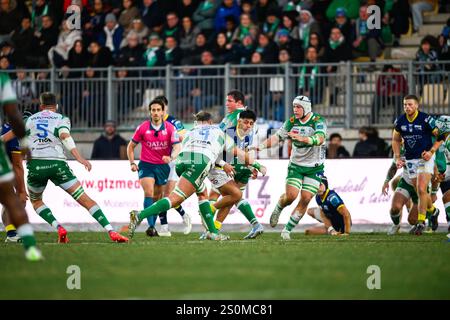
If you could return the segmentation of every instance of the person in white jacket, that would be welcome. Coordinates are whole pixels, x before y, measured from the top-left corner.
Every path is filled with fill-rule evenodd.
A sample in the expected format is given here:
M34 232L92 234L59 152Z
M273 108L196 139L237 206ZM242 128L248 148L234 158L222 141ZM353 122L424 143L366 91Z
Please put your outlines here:
M64 63L68 58L69 51L71 50L74 45L75 41L82 39L82 34L81 30L73 29L71 27L67 20L62 20L62 29L59 35L58 40L56 46L51 47L48 53L49 61L56 67L63 67Z

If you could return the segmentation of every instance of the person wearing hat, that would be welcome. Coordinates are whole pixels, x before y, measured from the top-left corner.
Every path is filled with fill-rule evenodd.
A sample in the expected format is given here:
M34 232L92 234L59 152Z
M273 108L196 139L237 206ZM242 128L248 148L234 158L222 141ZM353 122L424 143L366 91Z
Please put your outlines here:
M102 32L99 35L98 41L100 46L109 48L112 54L114 59L116 58L119 53L121 44L123 40L123 34L124 30L117 22L116 16L112 12L106 15L105 21L105 25Z
M338 8L336 11L335 17L326 33L327 38L329 37L332 29L336 27L339 28L342 34L349 44L350 42L351 44L352 30L352 26L350 21L347 16L347 10L344 8Z
M332 0L326 11L326 17L327 17L329 21L333 21L336 15L336 10L339 8L346 8L347 13L347 17L350 19L356 19L358 16L359 9L360 3L359 1L351 0Z
M91 156L91 160L123 160L127 159L126 150L127 144L126 140L122 137L116 131L116 122L112 120L109 120L104 123L104 131L100 137L95 140Z

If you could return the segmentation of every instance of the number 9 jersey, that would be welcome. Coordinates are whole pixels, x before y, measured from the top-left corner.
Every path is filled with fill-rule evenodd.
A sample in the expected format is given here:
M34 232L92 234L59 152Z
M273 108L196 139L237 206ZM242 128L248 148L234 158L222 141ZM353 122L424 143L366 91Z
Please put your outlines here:
M66 160L66 158L63 145L59 137L59 133L62 128L64 128L70 132L71 126L70 119L58 113L48 110L44 110L29 117L26 122L26 127L31 153L33 159L60 160Z

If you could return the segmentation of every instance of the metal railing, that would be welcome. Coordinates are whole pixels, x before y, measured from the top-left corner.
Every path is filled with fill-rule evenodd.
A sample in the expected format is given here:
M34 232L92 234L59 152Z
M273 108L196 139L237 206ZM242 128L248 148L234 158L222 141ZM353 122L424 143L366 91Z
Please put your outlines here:
M329 126L351 128L357 128L363 125L373 125L383 127L391 126L394 118L402 112L402 97L411 92L421 97L422 110L431 114L450 114L450 82L449 78L450 62L440 62L428 63L395 60L372 63L343 62L336 64L290 64L194 66L143 68L67 69L27 70L9 71L21 109L38 110L38 94L44 91L56 92L59 98L61 111L71 118L74 130L100 129L105 119L115 119L121 129L133 129L148 116L148 104L156 95L165 94L169 100L169 112L184 122L192 122L192 114L200 109L212 111L219 119L223 115L226 93L232 89L238 89L245 93L247 106L255 111L262 120L283 121L291 115L291 100L298 94L306 94L311 98L314 110L326 118ZM386 69L391 65L395 69Z

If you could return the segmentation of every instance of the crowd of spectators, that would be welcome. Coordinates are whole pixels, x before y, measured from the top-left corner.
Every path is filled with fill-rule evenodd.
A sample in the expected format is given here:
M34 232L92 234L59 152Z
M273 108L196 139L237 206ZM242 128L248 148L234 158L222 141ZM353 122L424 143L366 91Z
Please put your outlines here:
M290 62L339 62L366 55L374 62L388 44L397 43L400 36L408 31L409 23L408 16L412 16L415 31L422 24L421 11L430 9L430 1L397 0L328 0L320 1L278 0L167 0L36 0L32 6L30 0L1 0L0 4L0 67L4 69L21 68L44 68L51 65L68 68L105 67L112 65L128 67L200 64L203 52L210 52L213 57L212 64L222 64L228 62L236 64L248 64L253 59L262 63L280 63L280 51L285 50ZM448 57L448 29L440 35L435 47L430 51L419 51L418 60ZM381 30L367 28L367 6L372 4L379 5L383 12L383 25ZM76 5L80 12L80 29L74 28L71 13ZM324 72L337 72L333 69ZM255 53L261 57L253 57Z

